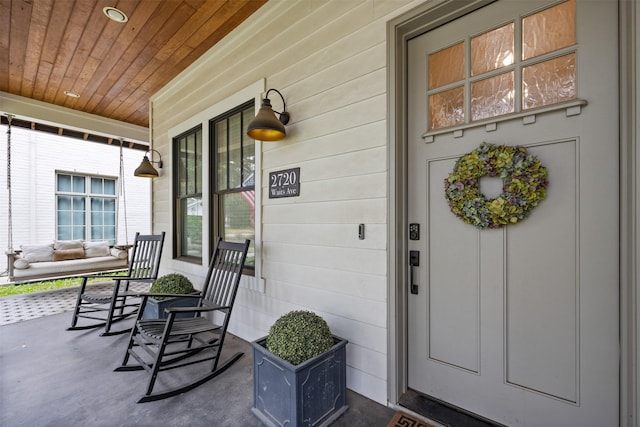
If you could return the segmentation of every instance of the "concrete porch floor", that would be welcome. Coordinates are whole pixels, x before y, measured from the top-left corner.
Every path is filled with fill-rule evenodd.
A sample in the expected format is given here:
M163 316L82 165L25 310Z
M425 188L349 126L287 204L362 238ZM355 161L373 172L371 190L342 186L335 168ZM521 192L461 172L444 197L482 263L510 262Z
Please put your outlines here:
M250 343L229 334L222 353L229 354L242 350L244 356L228 370L215 379L187 393L160 401L140 404L134 403L144 390L148 377L145 372L112 372L120 363L128 338L127 334L100 338L98 330L78 331L65 331L71 319L70 313L64 312L0 326L0 425L5 427L22 426L106 426L262 426L261 422L251 413L253 401L252 355ZM347 402L350 409L332 425L337 426L387 426L395 411L348 390Z

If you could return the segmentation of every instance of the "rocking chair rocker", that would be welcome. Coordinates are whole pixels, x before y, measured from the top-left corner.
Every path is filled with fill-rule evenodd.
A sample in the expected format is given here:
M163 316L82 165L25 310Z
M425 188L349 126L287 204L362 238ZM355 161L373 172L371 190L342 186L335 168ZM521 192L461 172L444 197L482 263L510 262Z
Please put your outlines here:
M228 368L244 354L236 353L219 366L219 361L226 332L250 242L238 243L225 242L219 239L210 263L202 292L192 297L200 299L197 307L170 307L165 310L168 314L167 319L142 319L147 298L153 294L140 294L142 299L136 322L131 332L129 343L122 364L115 371L147 370L150 376L145 394L139 399L138 403L153 401L177 395L197 387L214 378ZM211 360L211 368L193 381L179 386L155 393L153 391L159 372L197 364ZM177 313L191 313L198 317L186 318L176 318ZM128 365L130 356L134 358L139 364ZM213 321L201 315L208 312ZM168 294L155 294L157 296L176 296Z
M165 234L165 232L156 235L142 235L136 233L127 275L123 276L112 276L100 275L84 276L79 291L73 314L71 325L67 330L79 330L95 328L104 326L104 331L101 336L121 334L130 332L131 328L117 331L110 331L113 323L127 318L137 314L140 299L128 292L130 283L136 282L151 283L157 278ZM85 293L88 278L99 278L112 281L113 288L111 292L105 293ZM87 325L77 326L79 318L85 318L100 321Z

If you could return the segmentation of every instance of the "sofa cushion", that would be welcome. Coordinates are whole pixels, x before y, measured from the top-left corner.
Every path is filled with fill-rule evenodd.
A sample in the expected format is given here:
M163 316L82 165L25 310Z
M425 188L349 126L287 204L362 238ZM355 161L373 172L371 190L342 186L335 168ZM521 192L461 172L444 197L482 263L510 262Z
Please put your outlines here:
M14 262L14 268L19 269L25 269L29 268L30 264L29 261L23 258L16 258Z
M85 242L84 244L85 256L88 258L103 256L107 256L110 255L109 246L109 241L99 241L97 242Z
M29 262L40 262L53 261L53 244L43 244L39 245L21 245L22 252L22 256Z
M80 248L81 249L65 249L55 250L53 256L53 261L59 261L77 259L85 257L85 253L84 249Z
M86 258L53 262L39 262L31 263L29 268L24 270L14 269L14 276L19 279L25 278L63 276L68 277L79 274L86 273L94 273L100 271L121 269L123 270L127 268L127 261L118 259L112 256L100 257Z
M81 240L58 240L54 241L54 246L53 246L55 250L60 250L79 249L83 249L83 241Z

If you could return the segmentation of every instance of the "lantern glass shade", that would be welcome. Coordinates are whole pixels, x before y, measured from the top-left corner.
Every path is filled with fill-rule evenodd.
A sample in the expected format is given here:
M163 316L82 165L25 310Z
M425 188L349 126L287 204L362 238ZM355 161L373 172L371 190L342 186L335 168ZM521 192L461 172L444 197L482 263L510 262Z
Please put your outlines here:
M135 169L133 176L154 178L159 176L158 172L153 166L149 160L148 156L145 155L139 167Z
M273 110L269 98L264 98L259 112L249 124L247 129L247 133L251 138L262 141L278 141L284 139L286 136L286 132L284 124L277 118Z

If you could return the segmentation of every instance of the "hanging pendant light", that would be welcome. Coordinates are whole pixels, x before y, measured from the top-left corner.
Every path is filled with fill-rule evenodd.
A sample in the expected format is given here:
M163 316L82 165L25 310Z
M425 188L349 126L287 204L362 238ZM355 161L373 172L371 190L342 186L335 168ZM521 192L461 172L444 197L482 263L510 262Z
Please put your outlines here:
M150 152L152 151L158 153L160 160L156 162L152 160L145 154L141 163L134 171L134 176L140 177L155 178L159 177L159 172L155 168L152 163L158 164L158 168L161 169L163 165L160 153L157 150L151 149Z
M258 113L255 117L249 124L247 130L247 135L254 139L262 141L278 141L286 138L286 132L285 125L289 122L290 116L286 109L286 105L282 95L277 89L269 89L264 98ZM283 112L278 112L273 110L270 100L268 97L271 90L279 94L283 103ZM275 117L278 113L279 118Z

